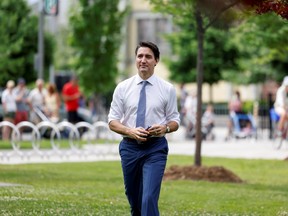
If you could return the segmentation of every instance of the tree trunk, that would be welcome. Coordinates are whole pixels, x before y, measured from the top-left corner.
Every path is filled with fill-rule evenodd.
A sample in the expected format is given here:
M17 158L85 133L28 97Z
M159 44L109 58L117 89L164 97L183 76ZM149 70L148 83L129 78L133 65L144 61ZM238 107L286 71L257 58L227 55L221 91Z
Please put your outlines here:
M199 166L201 166L201 148L202 138L201 127L202 107L202 93L203 73L203 54L204 36L205 30L204 32L203 24L203 20L201 14L198 7L197 7L195 12L197 27L197 39L198 43L197 64L197 106L196 127L196 141L195 158L194 165Z

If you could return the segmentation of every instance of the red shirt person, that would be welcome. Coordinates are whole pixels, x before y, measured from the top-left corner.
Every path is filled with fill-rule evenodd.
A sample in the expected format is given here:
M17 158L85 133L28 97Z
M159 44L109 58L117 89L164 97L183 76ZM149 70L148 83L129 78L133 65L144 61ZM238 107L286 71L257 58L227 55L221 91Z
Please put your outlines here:
M64 85L62 91L62 97L64 101L66 110L67 112L68 121L74 124L80 121L80 119L77 112L79 105L79 99L81 95L78 84L78 80L76 76L72 76L69 82Z

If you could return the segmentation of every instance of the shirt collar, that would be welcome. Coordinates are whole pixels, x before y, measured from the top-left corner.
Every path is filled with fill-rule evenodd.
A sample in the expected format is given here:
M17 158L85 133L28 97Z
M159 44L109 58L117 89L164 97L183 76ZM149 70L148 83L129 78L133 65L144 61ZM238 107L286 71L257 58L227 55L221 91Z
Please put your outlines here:
M151 85L155 85L154 84L156 81L156 76L153 74L148 80L147 78L148 83L150 83ZM137 85L140 84L143 80L137 73L136 77L136 81Z

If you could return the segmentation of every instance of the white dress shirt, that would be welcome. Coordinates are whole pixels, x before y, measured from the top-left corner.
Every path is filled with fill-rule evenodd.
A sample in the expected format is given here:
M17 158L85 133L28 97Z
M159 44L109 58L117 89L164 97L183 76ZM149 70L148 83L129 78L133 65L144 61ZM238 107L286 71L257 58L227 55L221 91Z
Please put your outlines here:
M170 121L174 121L180 124L180 119L177 105L177 101L176 90L172 84L160 78L153 74L147 81L148 81L146 88L146 107L145 124L145 128L154 124L160 124L164 125ZM131 128L136 128L136 119L139 96L140 96L140 91L142 87L142 80L138 74L130 78L119 83L115 89L113 96L113 98L108 116L108 122L114 120L118 120L124 125Z
M281 85L278 89L276 95L276 99L274 105L275 108L278 108L279 107L283 109L287 109L288 107L288 99L287 94L285 88L286 90L286 86L285 85Z
M17 108L16 103L16 95L12 92L11 92L7 89L5 89L2 94L2 103L5 104L5 108L6 108L5 112L16 112Z
M33 106L37 106L42 108L45 104L45 97L47 94L47 90L43 88L41 92L40 92L38 88L34 88L30 93L28 97L28 98L30 101L32 105Z

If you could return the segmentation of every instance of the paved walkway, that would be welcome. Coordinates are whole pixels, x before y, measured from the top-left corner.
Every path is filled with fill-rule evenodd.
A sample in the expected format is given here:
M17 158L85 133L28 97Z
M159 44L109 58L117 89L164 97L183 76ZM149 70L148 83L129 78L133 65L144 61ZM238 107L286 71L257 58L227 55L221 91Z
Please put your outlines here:
M272 141L267 138L268 137L267 132L259 132L259 137L257 140L253 139L232 139L228 141L224 140L226 133L226 128L215 128L214 132L216 136L215 140L211 141L202 141L201 156L216 157L258 159L275 159L282 160L288 157L288 142L284 143L280 149L273 148ZM52 152L50 151L38 153L31 151L27 151L20 153L0 151L0 164L40 163L48 163L71 162L110 160L119 160L118 149L118 144L104 144L102 145L89 145L85 146L84 150L64 150L57 152ZM194 155L195 151L195 140L189 140L185 139L185 128L180 128L176 133L168 134L167 138L169 142L169 154L188 155Z
M225 137L227 133L226 128L215 128L214 133L216 136L215 140L211 141L203 141L201 147L201 156L218 157L234 158L265 159L277 159L282 160L288 157L288 141L284 142L279 150L273 147L273 141L268 139L268 131L258 131L258 139L251 138L249 139L231 139L225 142ZM170 144L170 154L194 155L195 149L195 140L186 140L183 136L184 132L182 127L174 136L167 138L170 138L172 142Z

